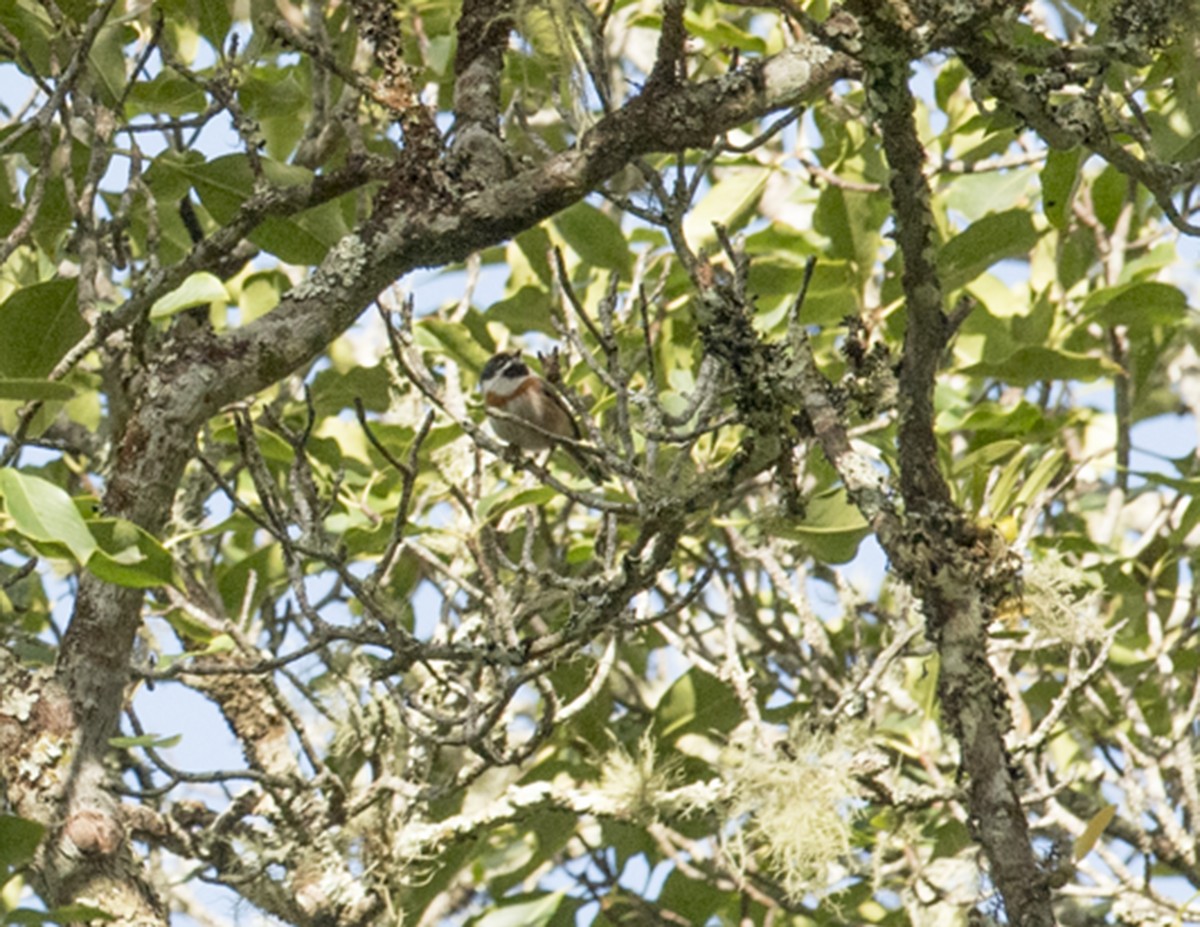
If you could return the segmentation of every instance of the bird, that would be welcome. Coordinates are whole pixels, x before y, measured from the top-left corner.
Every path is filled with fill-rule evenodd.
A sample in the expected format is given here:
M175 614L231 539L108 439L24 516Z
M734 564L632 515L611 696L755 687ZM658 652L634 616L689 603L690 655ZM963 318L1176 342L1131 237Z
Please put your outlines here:
M561 446L594 482L601 482L603 475L597 463L575 446L559 442L558 438L580 440L582 436L578 423L564 401L546 381L531 371L518 350L494 354L483 367L480 384L489 414L495 411L506 413L505 417L491 415L490 422L493 431L504 441L525 450L536 451Z

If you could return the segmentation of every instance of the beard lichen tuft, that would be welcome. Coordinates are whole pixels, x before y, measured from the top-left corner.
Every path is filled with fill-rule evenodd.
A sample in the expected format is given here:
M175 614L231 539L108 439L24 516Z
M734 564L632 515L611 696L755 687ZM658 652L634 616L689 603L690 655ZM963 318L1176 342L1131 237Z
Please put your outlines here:
M793 729L785 739L769 744L758 738L752 743L735 743L727 753L726 782L732 796L732 820L745 822L726 842L734 858L755 855L779 876L788 895L795 900L827 884L830 867L850 853L853 804L858 792L851 771L855 749L861 739L853 727L831 733Z
M1022 589L1025 609L1031 625L1042 634L1075 645L1097 640L1104 634L1104 623L1100 608L1102 597L1096 578L1087 572L1067 562L1058 551L1048 550L1038 559L1028 561L1024 567Z
M653 736L648 732L640 739L636 751L631 752L619 744L608 753L601 775L599 791L614 813L640 820L653 820L657 818L663 798L670 789L675 778L675 764L661 761L657 753Z

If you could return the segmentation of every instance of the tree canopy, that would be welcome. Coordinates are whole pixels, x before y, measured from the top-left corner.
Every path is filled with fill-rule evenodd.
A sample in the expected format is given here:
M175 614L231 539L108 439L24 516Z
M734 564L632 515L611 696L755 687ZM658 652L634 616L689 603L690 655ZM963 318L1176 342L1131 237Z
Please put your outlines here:
M1197 563L1200 331L1195 324L1200 45L1192 0L761 0L352 0L341 2L15 0L0 7L0 695L0 922L565 925L569 924L1165 924L1200 920ZM578 442L527 454L497 439L478 389L483 364L498 350L520 350L580 423Z

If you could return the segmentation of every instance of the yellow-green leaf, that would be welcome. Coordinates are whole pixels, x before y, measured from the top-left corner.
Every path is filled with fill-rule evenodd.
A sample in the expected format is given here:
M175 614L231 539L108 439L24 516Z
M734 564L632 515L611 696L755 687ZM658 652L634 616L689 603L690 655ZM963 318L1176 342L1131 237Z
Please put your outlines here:
M151 319L160 319L169 317L179 312L192 307L214 303L226 303L229 299L229 293L220 279L208 272L199 272L191 275L176 289L157 300L150 312Z
M1116 806L1110 804L1105 806L1090 819L1082 834L1075 841L1073 851L1074 860L1078 861L1084 858L1093 848L1109 824L1115 816L1117 810Z
M0 493L3 497L5 508L17 532L32 542L61 545L81 564L86 564L98 546L70 496L61 488L47 481L11 468L2 468L0 472Z

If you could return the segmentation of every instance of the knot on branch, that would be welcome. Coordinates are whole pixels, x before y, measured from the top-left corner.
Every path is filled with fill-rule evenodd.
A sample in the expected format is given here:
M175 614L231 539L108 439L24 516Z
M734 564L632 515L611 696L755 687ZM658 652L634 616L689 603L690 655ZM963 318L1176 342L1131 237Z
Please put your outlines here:
M73 847L80 855L94 857L105 857L113 855L124 843L124 832L119 822L109 814L96 809L83 809L71 815L64 826L63 835L66 842L63 847Z

